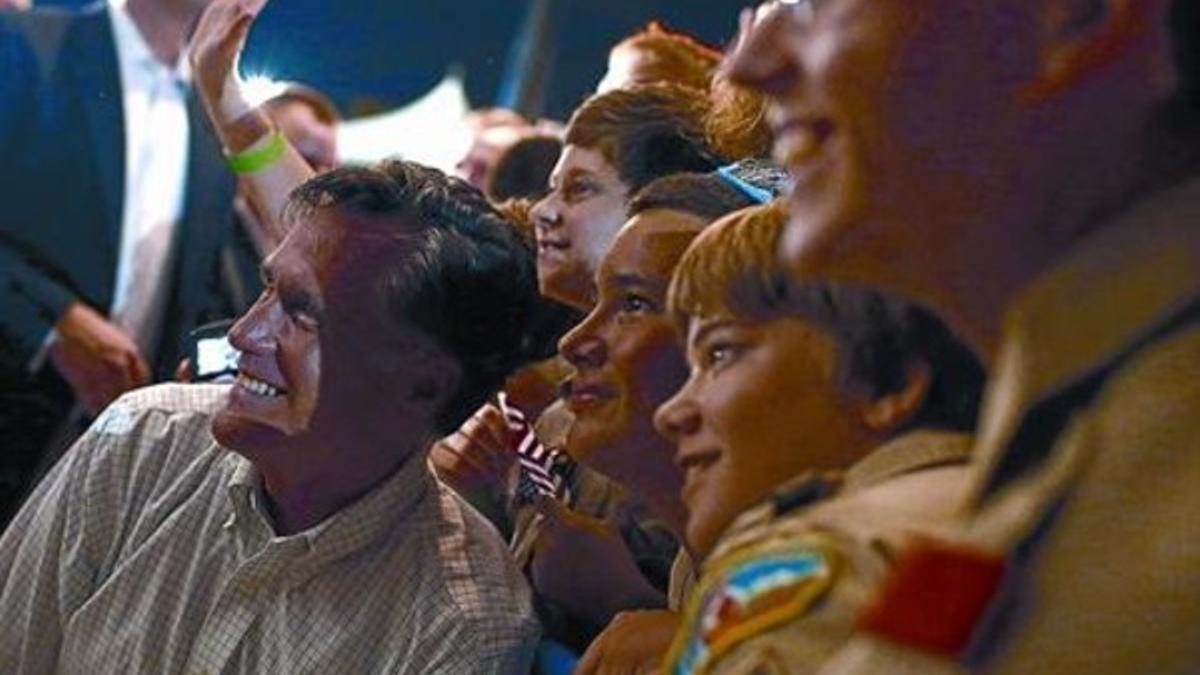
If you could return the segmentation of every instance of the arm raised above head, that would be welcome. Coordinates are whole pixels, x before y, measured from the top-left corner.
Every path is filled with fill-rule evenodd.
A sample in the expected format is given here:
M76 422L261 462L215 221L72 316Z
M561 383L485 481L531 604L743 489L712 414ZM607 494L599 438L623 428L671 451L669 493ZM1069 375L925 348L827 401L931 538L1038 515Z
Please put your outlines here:
M267 0L214 0L204 12L193 35L189 52L197 89L214 129L257 212L262 215L272 249L287 234L279 217L288 196L293 189L314 175L313 169L276 129L264 111L247 102L238 73L238 63L253 22Z

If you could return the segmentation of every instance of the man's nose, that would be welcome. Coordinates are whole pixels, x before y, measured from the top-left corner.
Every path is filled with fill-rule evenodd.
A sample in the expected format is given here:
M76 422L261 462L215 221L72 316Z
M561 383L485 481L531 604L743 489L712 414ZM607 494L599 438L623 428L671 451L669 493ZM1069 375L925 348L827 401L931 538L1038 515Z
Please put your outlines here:
M230 344L240 351L248 353L263 353L271 351L275 346L274 324L277 323L275 315L281 312L277 302L266 299L265 293L245 314L237 320L228 333Z
M768 9L759 19L743 20L743 32L721 66L722 71L734 83L757 90L769 96L780 96L799 84L802 73L793 44L800 38L795 34L803 28L793 17L789 7L780 4Z

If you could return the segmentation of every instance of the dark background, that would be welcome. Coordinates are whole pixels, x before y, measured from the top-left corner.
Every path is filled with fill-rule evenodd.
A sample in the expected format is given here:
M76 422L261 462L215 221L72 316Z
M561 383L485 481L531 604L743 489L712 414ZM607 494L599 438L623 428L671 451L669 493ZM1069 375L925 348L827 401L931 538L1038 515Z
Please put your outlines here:
M273 78L308 82L330 94L344 111L357 114L403 105L429 90L451 66L461 67L472 107L494 104L512 45L528 9L525 0L445 0L438 2L387 2L380 0L272 0L254 28L242 71L267 74ZM557 0L558 32L556 55L546 87L545 114L562 120L592 89L605 69L608 47L655 17L665 20L669 26L692 33L713 45L724 45L733 37L738 10L749 3L726 0ZM84 0L35 0L35 5L83 6Z

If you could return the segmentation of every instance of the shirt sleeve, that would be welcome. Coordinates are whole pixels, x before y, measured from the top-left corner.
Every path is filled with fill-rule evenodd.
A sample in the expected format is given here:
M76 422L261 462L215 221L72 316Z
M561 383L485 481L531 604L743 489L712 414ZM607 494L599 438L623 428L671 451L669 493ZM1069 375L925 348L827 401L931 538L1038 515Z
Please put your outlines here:
M60 650L63 632L73 614L88 600L102 572L106 552L116 538L115 523L122 511L119 505L122 477L128 474L121 458L127 458L136 442L132 421L134 413L117 402L108 408L41 482L0 539L0 626L0 672L13 674L54 672Z
M995 673L1193 673L1200 662L1200 643L1195 634L1200 622L1200 458L1198 450L1200 397L1200 328L1192 328L1135 360L1106 385L1078 435L1065 439L1083 447L1090 459L1028 574L1029 611L1019 622L1013 643L1005 649Z
M72 614L88 597L96 567L86 545L85 481L97 438L90 434L83 437L40 484L0 539L0 578L5 579L0 589L0 624L6 627L0 634L0 672L20 674L54 672L63 629Z

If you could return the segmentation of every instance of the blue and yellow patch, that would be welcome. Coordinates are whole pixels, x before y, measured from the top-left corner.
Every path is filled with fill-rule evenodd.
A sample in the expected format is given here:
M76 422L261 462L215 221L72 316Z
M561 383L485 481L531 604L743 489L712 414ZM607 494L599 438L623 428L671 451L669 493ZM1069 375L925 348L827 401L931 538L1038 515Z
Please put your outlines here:
M714 562L712 569L703 578L689 601L681 628L666 659L666 671L674 675L697 675L708 672L719 659L741 642L804 614L830 587L836 575L836 561L831 548L817 539L805 541L773 542L765 546L748 546Z

